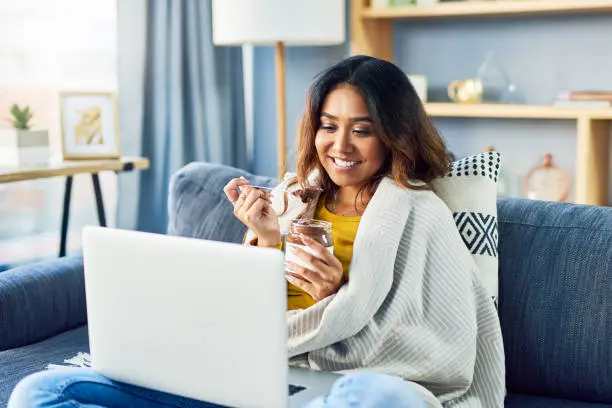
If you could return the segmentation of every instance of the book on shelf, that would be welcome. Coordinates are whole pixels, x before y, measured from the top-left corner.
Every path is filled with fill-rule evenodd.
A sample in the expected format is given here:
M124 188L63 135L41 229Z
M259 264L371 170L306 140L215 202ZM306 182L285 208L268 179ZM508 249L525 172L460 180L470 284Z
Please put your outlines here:
M612 91L598 90L589 91L588 89L583 91L566 91L560 92L557 96L557 100L572 101L594 101L598 102L603 101L608 102L612 102Z
M556 99L553 104L553 105L557 107L582 108L608 108L612 107L612 91L598 90L576 90L574 91L565 91L559 92Z

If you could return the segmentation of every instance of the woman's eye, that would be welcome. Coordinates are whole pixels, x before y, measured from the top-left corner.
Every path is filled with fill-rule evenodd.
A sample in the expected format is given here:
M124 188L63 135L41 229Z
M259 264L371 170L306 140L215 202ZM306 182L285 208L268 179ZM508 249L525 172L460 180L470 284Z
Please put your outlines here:
M367 136L371 134L372 133L371 130L367 129L355 129L354 131L357 135L362 136Z
M322 129L329 133L331 133L335 131L336 129L336 127L331 125L324 125L323 124Z

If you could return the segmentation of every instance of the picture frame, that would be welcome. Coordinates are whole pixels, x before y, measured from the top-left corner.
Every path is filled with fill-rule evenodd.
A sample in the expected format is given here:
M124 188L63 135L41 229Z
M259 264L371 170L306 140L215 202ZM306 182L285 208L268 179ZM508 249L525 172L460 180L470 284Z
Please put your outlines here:
M115 92L69 92L65 91L59 93L60 120L62 149L62 156L64 160L94 159L116 159L121 157L121 151L118 120L118 110Z

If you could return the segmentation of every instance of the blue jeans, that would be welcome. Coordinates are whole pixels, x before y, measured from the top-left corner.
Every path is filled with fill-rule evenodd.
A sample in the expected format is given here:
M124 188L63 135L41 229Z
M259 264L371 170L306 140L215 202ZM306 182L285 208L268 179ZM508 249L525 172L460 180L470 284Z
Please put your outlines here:
M119 408L126 407L159 408L175 407L184 408L217 408L219 405L194 400L148 389L116 382L97 374L86 368L62 368L36 373L22 380L13 391L8 404L8 408L82 408L106 407ZM337 381L328 395L316 399L308 404L306 408L342 408L346 407L365 408L425 408L425 404L417 392L401 379L380 374L362 373L346 375Z

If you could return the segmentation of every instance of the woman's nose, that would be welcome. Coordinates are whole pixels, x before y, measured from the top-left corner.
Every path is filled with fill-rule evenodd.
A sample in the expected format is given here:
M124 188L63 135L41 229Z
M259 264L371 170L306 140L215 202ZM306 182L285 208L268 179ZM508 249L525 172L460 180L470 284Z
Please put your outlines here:
M350 130L341 129L336 133L336 137L334 141L334 149L338 152L350 152L352 149L352 144L350 136Z

